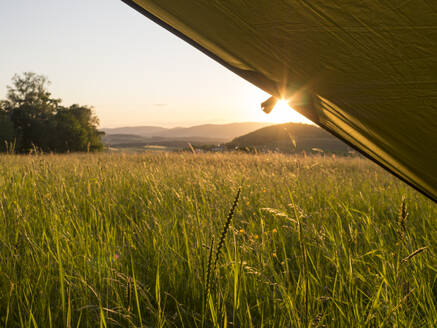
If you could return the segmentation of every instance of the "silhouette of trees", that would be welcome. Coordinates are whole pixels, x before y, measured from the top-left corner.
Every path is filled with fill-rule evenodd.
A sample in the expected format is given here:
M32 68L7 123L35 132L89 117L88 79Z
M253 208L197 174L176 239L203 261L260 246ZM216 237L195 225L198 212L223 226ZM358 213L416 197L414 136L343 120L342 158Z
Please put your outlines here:
M34 149L46 152L93 151L103 150L103 145L101 140L102 132L97 131L98 120L90 107L77 105L67 107L61 106L61 99L53 98L48 89L49 82L46 77L32 73L27 72L22 75L15 75L12 79L12 86L8 86L6 99L0 102L0 151L10 150L12 144L15 151L24 153Z

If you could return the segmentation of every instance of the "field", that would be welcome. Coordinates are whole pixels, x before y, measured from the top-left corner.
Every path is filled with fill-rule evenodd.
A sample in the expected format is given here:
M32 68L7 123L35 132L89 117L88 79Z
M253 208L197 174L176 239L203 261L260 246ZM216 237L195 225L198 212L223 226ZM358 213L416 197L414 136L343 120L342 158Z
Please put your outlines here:
M363 158L335 158L232 154L175 154L154 152L149 154L132 154L0 156L0 326L9 327L362 327L433 327L437 325L437 223L437 205ZM239 188L241 192L228 229L222 233ZM223 247L219 246L222 235Z

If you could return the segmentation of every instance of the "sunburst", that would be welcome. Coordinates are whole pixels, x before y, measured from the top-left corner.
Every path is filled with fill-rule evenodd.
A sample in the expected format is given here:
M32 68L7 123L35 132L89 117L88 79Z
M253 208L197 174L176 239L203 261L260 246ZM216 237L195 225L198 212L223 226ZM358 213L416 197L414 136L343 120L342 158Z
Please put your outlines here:
M286 100L279 100L270 114L265 114L265 121L276 123L283 123L292 122L299 123L314 124L302 115L297 112L290 106Z

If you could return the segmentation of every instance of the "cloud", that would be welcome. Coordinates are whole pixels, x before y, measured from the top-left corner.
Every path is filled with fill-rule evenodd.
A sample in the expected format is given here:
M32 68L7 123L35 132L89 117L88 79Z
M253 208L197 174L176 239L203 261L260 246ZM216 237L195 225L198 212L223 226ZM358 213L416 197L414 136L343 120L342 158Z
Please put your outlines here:
M163 107L168 106L168 104L162 103L155 103L157 104L153 104L153 106L158 107Z

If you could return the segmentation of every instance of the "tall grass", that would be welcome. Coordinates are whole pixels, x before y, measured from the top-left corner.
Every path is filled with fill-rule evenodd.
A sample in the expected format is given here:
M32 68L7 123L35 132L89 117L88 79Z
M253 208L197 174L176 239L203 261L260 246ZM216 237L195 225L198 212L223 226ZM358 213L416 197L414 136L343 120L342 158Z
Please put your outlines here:
M349 327L353 326L390 327L437 326L437 261L435 254L437 239L437 206L364 159L308 158L278 155L190 154L139 154L0 156L0 326L11 327L223 327ZM219 242L227 216L240 186L239 202L223 240L213 279L206 283L208 264L214 262L217 245L212 246L213 239Z

